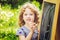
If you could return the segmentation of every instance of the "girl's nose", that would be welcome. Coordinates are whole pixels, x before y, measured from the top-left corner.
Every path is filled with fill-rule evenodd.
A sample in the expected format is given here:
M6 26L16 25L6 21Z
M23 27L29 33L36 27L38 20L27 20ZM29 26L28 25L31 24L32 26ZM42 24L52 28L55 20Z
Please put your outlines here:
M28 19L30 16L31 15L27 15Z

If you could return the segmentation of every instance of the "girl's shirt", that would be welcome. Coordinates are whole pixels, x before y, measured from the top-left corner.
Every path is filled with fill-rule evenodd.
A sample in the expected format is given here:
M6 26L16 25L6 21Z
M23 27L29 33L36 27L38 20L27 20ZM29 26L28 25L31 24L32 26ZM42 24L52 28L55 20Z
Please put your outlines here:
M25 36L25 37L29 34L30 30L24 26L21 27L17 30L16 35L21 35ZM31 40L37 40L38 38L38 33L37 28L34 32L34 33Z

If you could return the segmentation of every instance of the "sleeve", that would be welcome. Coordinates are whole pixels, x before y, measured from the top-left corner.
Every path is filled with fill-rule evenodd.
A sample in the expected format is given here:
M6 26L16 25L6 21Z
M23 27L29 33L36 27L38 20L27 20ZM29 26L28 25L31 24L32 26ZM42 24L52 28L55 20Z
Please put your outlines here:
M33 36L35 39L38 35L38 30L35 30Z
M16 33L16 35L23 35L24 37L24 33L22 29L18 29Z

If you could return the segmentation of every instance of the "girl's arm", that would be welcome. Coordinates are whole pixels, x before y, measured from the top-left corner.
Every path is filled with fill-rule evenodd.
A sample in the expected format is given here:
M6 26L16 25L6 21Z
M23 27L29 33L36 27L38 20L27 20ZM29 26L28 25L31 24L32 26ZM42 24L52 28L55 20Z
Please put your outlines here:
M19 40L31 40L33 33L33 31L31 31L28 35L27 37L26 37L22 35L19 36Z

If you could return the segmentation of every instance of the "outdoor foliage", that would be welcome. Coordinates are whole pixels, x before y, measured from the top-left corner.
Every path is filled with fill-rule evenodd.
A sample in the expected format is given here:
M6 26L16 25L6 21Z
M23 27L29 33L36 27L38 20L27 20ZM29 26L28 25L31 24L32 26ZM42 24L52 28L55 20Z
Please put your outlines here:
M13 8L12 10L11 6L12 8L11 4L9 4L5 3L3 7L1 3L0 6L0 40L19 40L18 37L17 35L16 37L16 32L19 27L18 23L18 19L19 13L21 6L23 3L20 5L19 4L17 8ZM36 5L37 8L41 10L41 7L40 9L41 5L38 3L40 2L32 1L32 4ZM25 1L27 2L29 0Z

